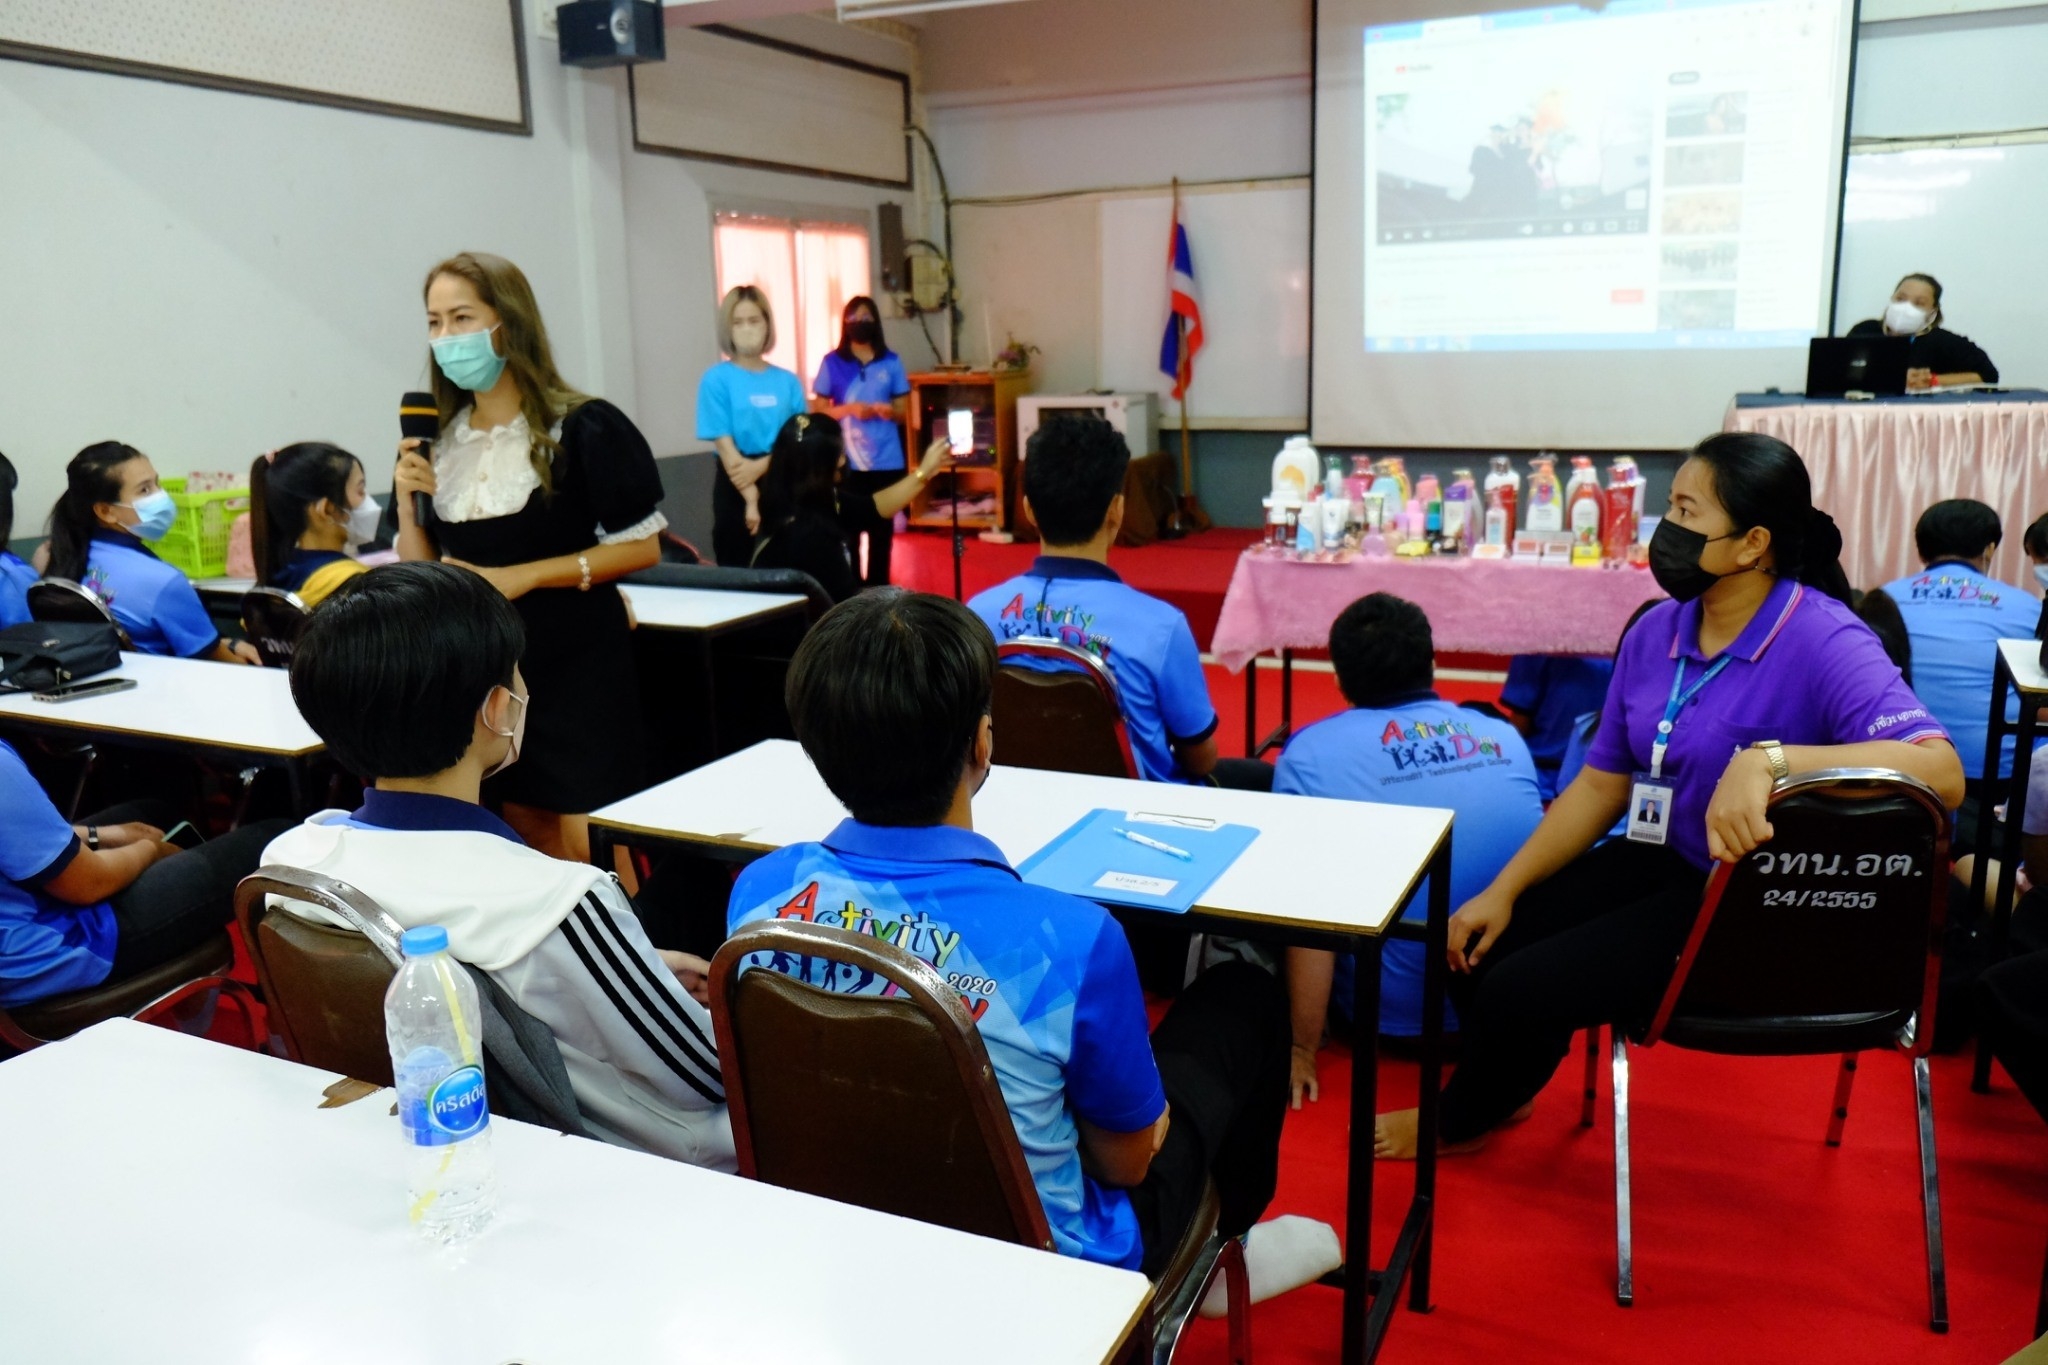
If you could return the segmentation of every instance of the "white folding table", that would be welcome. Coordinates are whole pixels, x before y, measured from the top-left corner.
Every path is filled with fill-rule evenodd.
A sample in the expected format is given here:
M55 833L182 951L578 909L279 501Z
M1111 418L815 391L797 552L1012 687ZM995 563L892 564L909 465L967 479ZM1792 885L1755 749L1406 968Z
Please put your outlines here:
M0 1356L44 1365L382 1362L386 1365L742 1361L770 1365L1023 1365L1108 1361L1133 1329L1151 1293L1142 1276L844 1205L503 1119L490 1125L500 1195L497 1221L464 1248L443 1251L415 1235L405 1222L405 1153L387 1090L336 1109L319 1108L334 1074L119 1019L0 1064L0 1131L7 1135L8 1172L0 1186Z
M1377 1098L1376 1050L1366 1038L1354 1049L1344 1271L1343 1360L1354 1365L1377 1354L1404 1278L1409 1280L1411 1307L1428 1309L1452 811L1107 778L997 766L974 801L975 825L1015 866L1095 808L1223 820L1257 827L1260 836L1200 897L1188 918L1207 929L1275 942L1350 951L1357 955L1355 1019L1378 1019L1380 945L1388 935L1423 938L1426 948L1419 1148L1414 1196L1385 1270L1371 1269L1372 1146ZM846 815L797 743L769 740L601 809L589 817L593 860L609 868L614 845L677 847L742 862L785 845L822 838ZM1425 877L1430 882L1426 926L1402 925L1399 916Z
M288 773L294 811L303 811L305 762L325 746L300 715L290 691L288 674L282 670L124 651L119 666L101 677L134 679L136 688L59 703L42 702L27 693L0 693L0 733L89 740L183 754L228 765L281 767Z

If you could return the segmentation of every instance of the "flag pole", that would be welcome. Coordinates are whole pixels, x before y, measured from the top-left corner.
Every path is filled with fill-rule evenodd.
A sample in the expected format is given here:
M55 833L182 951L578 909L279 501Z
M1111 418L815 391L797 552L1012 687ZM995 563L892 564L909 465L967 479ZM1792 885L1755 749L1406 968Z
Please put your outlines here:
M1178 510L1172 519L1174 533L1181 535L1211 528L1212 522L1201 508L1195 495L1192 476L1191 437L1187 398L1191 377L1191 358L1188 352L1186 315L1177 311L1174 316L1179 340L1176 383L1179 390L1180 483L1181 491ZM1178 176L1172 179L1173 197L1173 220L1178 231L1181 202Z

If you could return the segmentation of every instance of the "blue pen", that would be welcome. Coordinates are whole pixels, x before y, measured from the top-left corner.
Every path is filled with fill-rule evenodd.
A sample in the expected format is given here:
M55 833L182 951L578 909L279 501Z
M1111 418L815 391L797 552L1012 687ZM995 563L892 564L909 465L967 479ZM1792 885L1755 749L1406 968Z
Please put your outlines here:
M1192 862L1192 854L1184 850L1123 828L1116 827L1114 833L1132 842L1158 851L1185 862Z

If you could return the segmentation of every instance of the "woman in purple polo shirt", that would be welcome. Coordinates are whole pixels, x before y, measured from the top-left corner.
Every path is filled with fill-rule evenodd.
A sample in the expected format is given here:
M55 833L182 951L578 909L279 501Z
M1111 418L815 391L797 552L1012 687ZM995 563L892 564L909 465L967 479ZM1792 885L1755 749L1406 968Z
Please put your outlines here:
M1793 773L1833 767L1888 767L1927 782L1951 809L1963 798L1963 768L1946 734L1904 682L1873 633L1848 609L1834 522L1812 506L1808 471L1792 448L1769 436L1728 432L1700 442L1674 479L1668 511L1650 544L1651 570L1672 601L1657 605L1625 636L1588 764L1554 802L1535 832L1487 889L1461 907L1449 923L1453 997L1464 1025L1462 1060L1442 1094L1441 1143L1445 1153L1476 1150L1490 1130L1524 1115L1583 1027L1639 1019L1654 1008L1689 931L1712 863L1737 860L1772 837L1765 806L1775 780ZM1375 1151L1385 1158L1412 1158L1417 1139L1414 1109L1380 1116ZM1630 838L1594 845L1625 814Z

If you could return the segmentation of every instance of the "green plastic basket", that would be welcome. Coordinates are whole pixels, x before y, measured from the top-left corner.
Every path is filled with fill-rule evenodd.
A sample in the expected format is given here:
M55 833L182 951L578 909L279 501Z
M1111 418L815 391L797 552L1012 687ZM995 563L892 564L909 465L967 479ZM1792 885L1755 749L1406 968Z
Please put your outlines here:
M225 574L231 528L236 520L248 512L250 495L247 487L187 495L185 478L164 478L159 481L177 509L175 520L155 550L159 557L193 579L216 578Z

